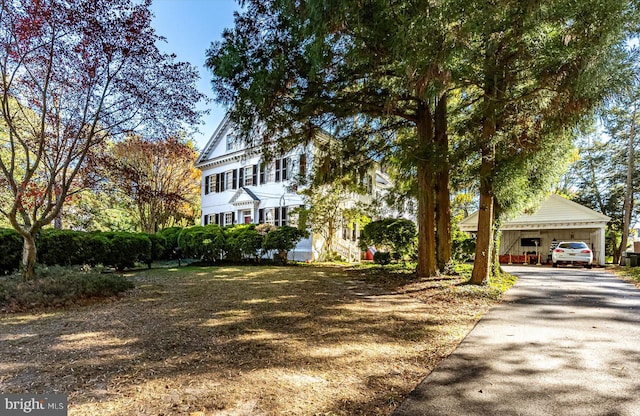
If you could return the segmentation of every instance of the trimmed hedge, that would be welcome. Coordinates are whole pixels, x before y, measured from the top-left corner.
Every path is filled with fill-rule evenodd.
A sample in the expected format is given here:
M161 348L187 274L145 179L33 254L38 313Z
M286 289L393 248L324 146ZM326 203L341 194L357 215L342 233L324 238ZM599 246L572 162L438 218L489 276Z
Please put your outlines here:
M99 265L110 266L120 270L131 267L140 261L150 266L153 261L168 260L181 257L199 259L210 262L224 260L239 262L250 259L256 261L268 252L275 252L275 260L281 260L307 234L293 227L288 226L276 227L251 224L222 227L210 224L205 226L194 226L186 228L172 227L155 234L119 232L85 232L70 230L46 229L41 231L36 238L38 263L49 266ZM10 274L19 268L22 255L23 240L17 232L11 229L0 229L0 274Z
M11 273L19 268L22 255L23 239L14 229L0 229L0 274L5 275Z

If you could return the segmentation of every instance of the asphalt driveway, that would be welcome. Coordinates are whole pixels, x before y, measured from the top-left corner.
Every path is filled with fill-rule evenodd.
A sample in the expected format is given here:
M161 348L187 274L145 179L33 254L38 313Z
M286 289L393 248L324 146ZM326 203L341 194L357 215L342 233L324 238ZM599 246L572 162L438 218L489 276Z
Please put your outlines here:
M450 357L444 360L411 394L395 412L396 416L441 415L640 415L640 291L630 284L623 282L601 269L563 268L557 269L535 266L507 266L505 270L520 277L518 283L507 292L504 302L486 314Z

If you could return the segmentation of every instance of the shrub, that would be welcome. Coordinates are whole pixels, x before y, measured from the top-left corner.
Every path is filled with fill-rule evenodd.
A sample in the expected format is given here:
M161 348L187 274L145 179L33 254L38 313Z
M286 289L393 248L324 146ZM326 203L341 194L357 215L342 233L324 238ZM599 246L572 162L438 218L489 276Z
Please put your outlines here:
M182 252L185 257L198 258L208 261L213 261L221 259L225 250L225 237L222 228L217 225L210 224L205 226L196 226L185 228L179 233L178 240L178 244Z
M307 237L307 233L291 226L282 226L268 232L264 240L263 247L265 251L270 251L274 250L277 251L277 258L282 262L286 263L288 252L293 249L301 239Z
M148 238L150 239L151 245L150 256L143 261L148 264L149 268L151 267L151 263L158 260L162 259L165 252L166 241L165 237L159 234L147 234Z
M238 225L227 227L224 230L226 245L226 259L232 261L239 261L249 258L257 259L262 248L264 237L259 232L254 224Z
M14 229L0 229L0 274L4 275L10 273L19 268L22 254L23 241L20 235Z
M373 259L374 263L382 265L386 265L390 263L391 261L391 254L387 252L380 251L376 251L374 254Z
M95 234L99 237L103 237L106 241L105 252L101 263L106 266L112 266L119 270L123 270L128 267L133 267L137 261L145 261L151 257L151 240L147 234L142 234L122 232L102 232Z
M360 244L362 249L365 250L370 246L376 246L376 248L384 250L389 250L392 257L397 260L402 259L413 251L415 251L415 247L417 235L416 225L412 221L400 218L400 219L387 218L382 220L370 222L362 229L360 237Z
M47 265L75 265L88 263L86 257L92 254L84 249L86 241L86 233L72 230L44 229L39 233L37 242L38 246L38 259L39 263Z
M183 229L182 227L170 227L159 231L158 235L162 236L165 240L164 246L164 250L160 258L164 260L169 260L175 258L176 254L176 250L179 246L178 240L179 236Z
M476 239L470 236L456 227L452 231L452 256L453 260L460 262L465 262L470 260L474 254L475 250Z
M55 266L37 269L38 279L25 281L17 277L0 279L0 307L7 311L21 311L29 309L70 305L85 299L111 297L134 287L132 282L117 274L102 274L91 271L84 272L65 267Z

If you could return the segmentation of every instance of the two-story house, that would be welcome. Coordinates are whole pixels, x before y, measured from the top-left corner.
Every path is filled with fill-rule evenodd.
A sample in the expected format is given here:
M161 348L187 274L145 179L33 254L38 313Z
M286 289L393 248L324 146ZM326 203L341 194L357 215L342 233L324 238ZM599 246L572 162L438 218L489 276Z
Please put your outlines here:
M285 154L273 157L267 163L263 157L260 146L249 146L235 139L232 122L226 116L206 144L195 166L202 171L202 193L201 197L202 225L213 224L224 226L235 224L266 223L278 226L286 225L297 226L297 217L294 210L304 204L303 198L296 190L297 179L311 175L315 156L314 141L305 146L299 146ZM361 255L357 241L359 233L357 224L348 224L341 221L340 227L336 228L331 249L348 261L358 261ZM291 260L310 261L319 259L326 248L324 239L319 235L312 233L309 238L302 240L289 255ZM374 172L365 178L367 182L367 196L353 195L355 199L373 199L390 184L383 172ZM315 140L331 140L328 136L320 136ZM343 201L346 208L355 201Z

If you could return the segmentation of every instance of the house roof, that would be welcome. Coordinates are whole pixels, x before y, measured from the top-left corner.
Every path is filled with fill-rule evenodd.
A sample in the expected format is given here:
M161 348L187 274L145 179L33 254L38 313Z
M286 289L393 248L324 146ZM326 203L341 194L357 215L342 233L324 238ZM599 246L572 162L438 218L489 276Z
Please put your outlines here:
M591 209L555 194L550 194L548 198L544 201L534 213L530 214L523 214L515 218L504 223L501 228L503 230L525 230L573 228L598 228L604 226L611 218ZM460 229L467 232L477 232L478 211L477 210L459 223Z
M260 198L259 198L249 189L245 187L240 187L236 192L230 200L229 203L235 206L250 205L256 204L260 202Z

